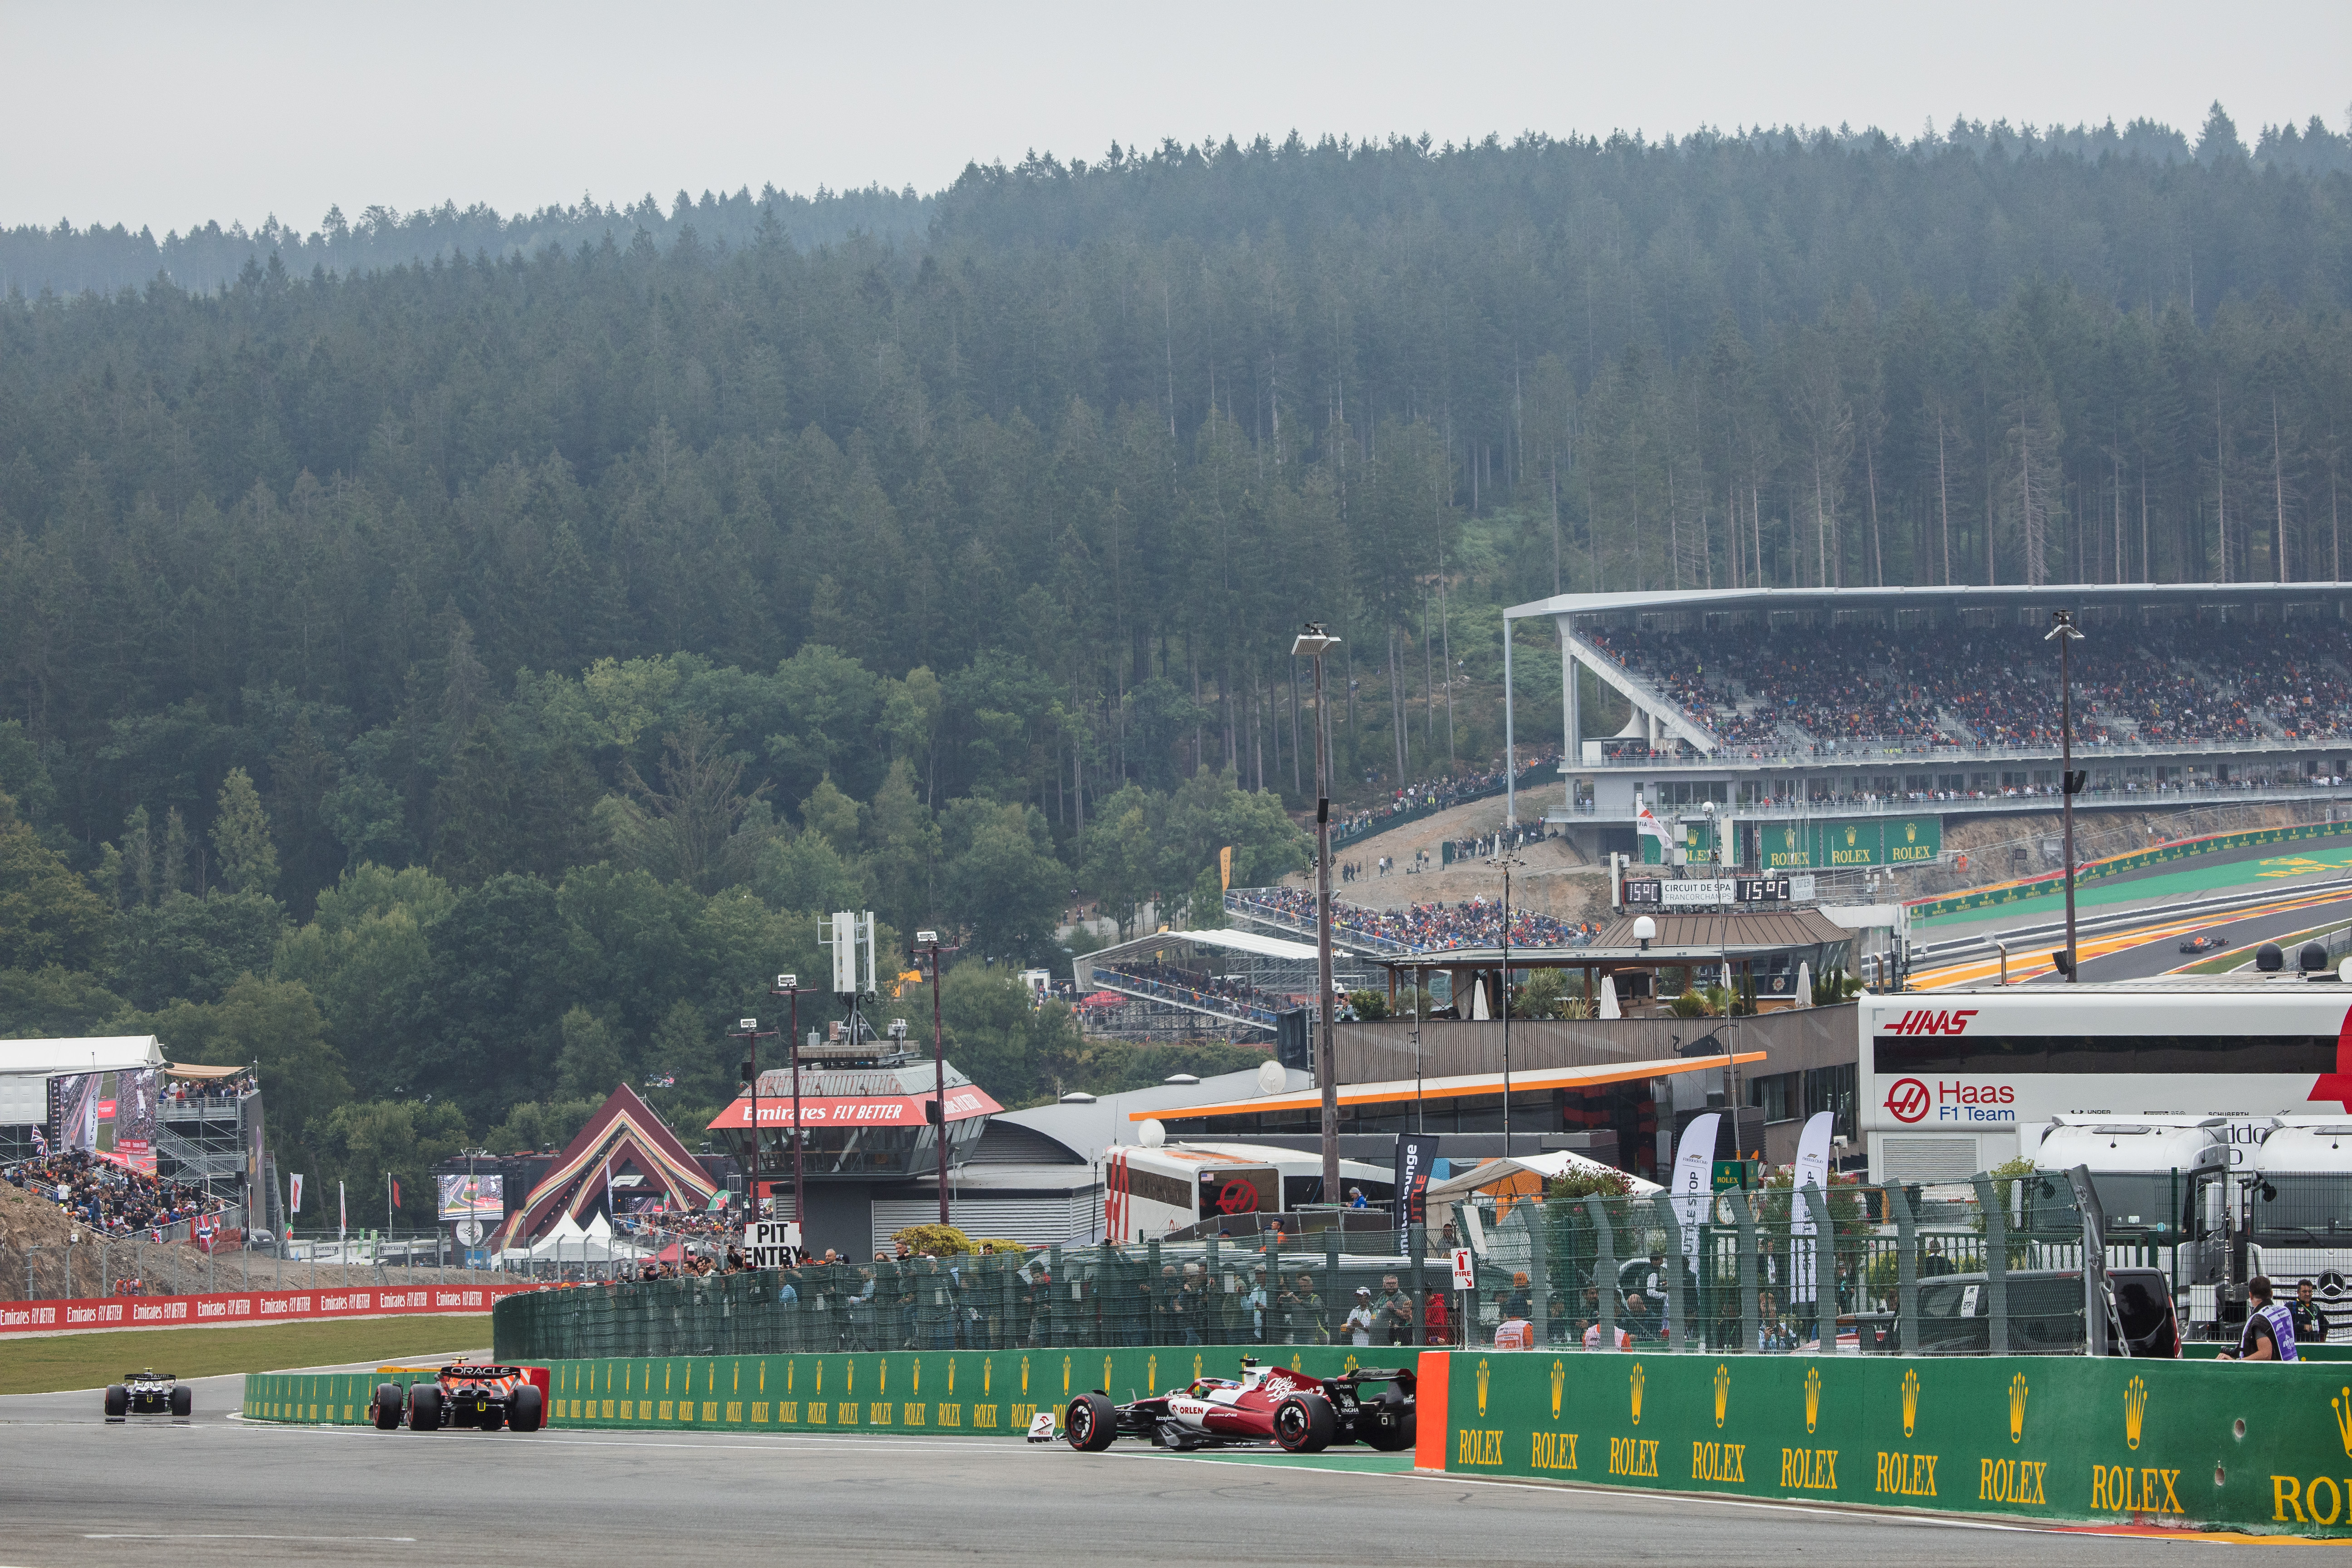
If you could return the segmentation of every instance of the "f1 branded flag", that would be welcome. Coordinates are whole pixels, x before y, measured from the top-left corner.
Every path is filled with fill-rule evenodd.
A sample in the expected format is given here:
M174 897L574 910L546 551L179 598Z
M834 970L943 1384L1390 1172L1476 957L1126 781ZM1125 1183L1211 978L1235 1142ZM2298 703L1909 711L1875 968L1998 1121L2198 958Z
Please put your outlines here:
M1402 1133L1396 1138L1393 1208L1399 1257L1410 1253L1410 1226L1426 1222L1426 1194L1439 1137L1424 1133Z
M391 1177L390 1185L394 1207L397 1209L402 1204L402 1200L400 1185L396 1177Z
M291 1173L290 1181L289 1213L299 1213L302 1208L304 1176L299 1173Z

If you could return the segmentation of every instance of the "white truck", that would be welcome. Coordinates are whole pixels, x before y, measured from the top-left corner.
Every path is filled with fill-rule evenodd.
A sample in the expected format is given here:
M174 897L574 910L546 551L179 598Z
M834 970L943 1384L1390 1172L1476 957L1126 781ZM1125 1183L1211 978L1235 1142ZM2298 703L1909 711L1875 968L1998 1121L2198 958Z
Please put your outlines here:
M2316 1305L2330 1322L2332 1341L2352 1340L2352 1117L2288 1116L2279 1118L2256 1152L2244 1188L2242 1215L2246 1247L2245 1271L2271 1278L2281 1300L2291 1300L2301 1281L2313 1282Z
M2150 1266L2163 1269L2187 1323L2200 1327L2218 1322L2227 1270L2231 1197L2230 1120L2219 1115L2059 1115L2042 1125L2032 1153L2035 1174L2027 1180L2019 1218L2036 1234L2079 1233L2081 1219L2066 1172L2084 1167L2097 1195L2110 1266Z

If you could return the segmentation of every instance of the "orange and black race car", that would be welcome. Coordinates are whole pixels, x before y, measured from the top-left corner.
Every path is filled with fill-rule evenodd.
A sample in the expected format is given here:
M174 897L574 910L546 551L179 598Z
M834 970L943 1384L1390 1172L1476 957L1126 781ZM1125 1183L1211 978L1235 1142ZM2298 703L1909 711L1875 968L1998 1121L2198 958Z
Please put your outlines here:
M379 1372L400 1373L428 1370L432 1377L419 1377L404 1391L398 1383L379 1384L371 1405L374 1426L383 1431L405 1425L411 1431L436 1431L444 1427L470 1427L491 1433L503 1426L525 1433L540 1429L545 1411L544 1370L507 1365L457 1364L433 1369L383 1367Z
M2199 934L2186 938L2179 943L2179 951L2183 953L2201 953L2219 950L2225 945L2223 938L2214 934Z

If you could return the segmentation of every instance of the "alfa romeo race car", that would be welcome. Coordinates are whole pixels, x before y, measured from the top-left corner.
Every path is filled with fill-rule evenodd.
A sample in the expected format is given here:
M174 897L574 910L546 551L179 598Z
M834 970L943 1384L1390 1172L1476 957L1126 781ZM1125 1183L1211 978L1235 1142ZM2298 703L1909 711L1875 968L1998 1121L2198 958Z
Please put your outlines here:
M411 1431L436 1431L446 1426L472 1427L489 1433L507 1426L518 1432L534 1432L541 1426L545 1405L544 1370L505 1365L454 1364L435 1369L380 1368L380 1372L433 1371L432 1378L419 1378L408 1386L404 1397L401 1385L391 1382L378 1384L371 1405L373 1423L379 1430L393 1430L405 1424Z
M104 1391L103 1410L107 1420L120 1420L133 1414L186 1417L192 1414L192 1390L177 1385L174 1374L158 1373L151 1369L126 1373L121 1383L110 1386Z
M1414 1444L1415 1373L1410 1370L1361 1368L1328 1379L1244 1360L1239 1379L1203 1377L1160 1395L1116 1405L1101 1390L1076 1396L1066 1408L1063 1427L1069 1445L1081 1452L1102 1452L1120 1436L1137 1436L1174 1450L1274 1444L1291 1453L1312 1453L1333 1444L1360 1441L1379 1450L1400 1451ZM1386 1384L1384 1391L1368 1397L1364 1384Z

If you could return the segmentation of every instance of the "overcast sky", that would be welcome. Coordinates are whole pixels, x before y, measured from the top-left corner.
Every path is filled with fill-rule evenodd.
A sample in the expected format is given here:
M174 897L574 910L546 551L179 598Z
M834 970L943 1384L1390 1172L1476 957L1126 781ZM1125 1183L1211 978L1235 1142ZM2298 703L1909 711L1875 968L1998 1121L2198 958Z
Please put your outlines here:
M2352 94L2352 0L2226 5L1985 1L1966 7L1781 0L1781 4L1348 5L67 5L0 0L9 70L0 109L0 224L118 221L163 232L212 218L315 226L326 209L487 202L505 212L594 194L602 201L740 186L944 185L969 161L1016 160L1031 149L1094 159L1109 144L1288 132L1465 137L1640 129L1653 136L1761 123L1874 125L1906 136L1957 115L2042 123L2155 118L2193 132L2218 97L2251 142L2261 123L2319 115L2343 132Z

